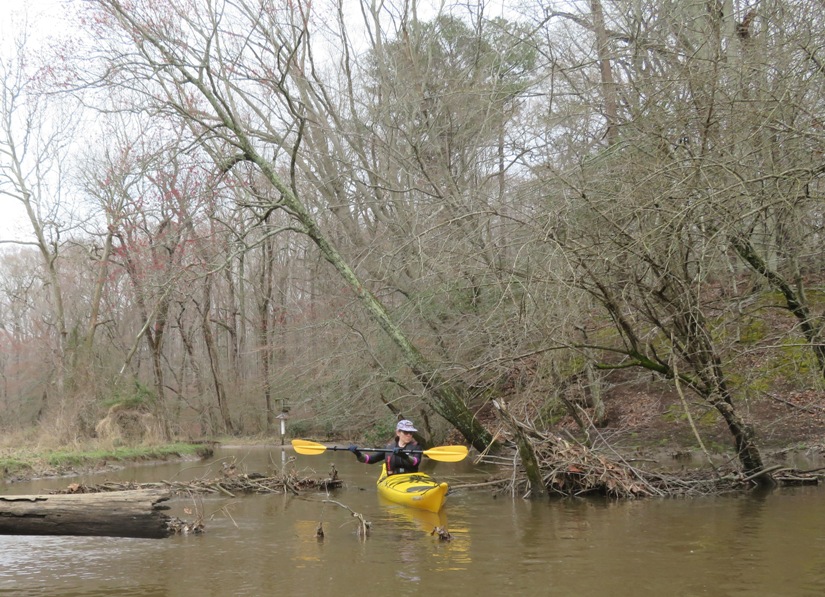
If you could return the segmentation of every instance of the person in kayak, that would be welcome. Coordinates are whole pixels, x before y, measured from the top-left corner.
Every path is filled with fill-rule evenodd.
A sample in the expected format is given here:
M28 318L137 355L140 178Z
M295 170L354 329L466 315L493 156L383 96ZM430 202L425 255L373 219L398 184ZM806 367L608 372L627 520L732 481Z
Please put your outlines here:
M347 448L355 455L359 462L370 464L376 464L380 462L386 462L387 475L402 473L417 473L422 459L422 448L415 440L413 435L417 430L410 420L400 420L396 427L394 440L385 447L391 451L372 454L363 454L355 445L351 445ZM418 451L415 455L409 451Z

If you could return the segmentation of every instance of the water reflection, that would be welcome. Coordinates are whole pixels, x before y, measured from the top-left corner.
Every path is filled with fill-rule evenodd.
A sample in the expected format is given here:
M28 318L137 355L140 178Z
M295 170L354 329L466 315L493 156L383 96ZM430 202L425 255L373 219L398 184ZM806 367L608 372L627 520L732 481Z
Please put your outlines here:
M407 554L413 551L411 545L416 553L420 550L422 535L433 540L427 544L433 548L426 561L427 567L440 571L458 571L468 569L471 562L471 536L468 526L463 521L458 508L452 524L448 518L449 506L436 513L409 508L395 504L379 496L378 500L381 507L381 516L378 521L383 528L394 529L397 534L397 540L403 547L400 553ZM449 533L451 540L442 540L435 529L443 529ZM409 556L411 560L416 558Z
M439 513L435 513L418 509L406 507L392 503L379 495L378 502L381 506L382 518L388 524L394 525L400 529L407 528L417 529L426 533L430 533L437 527L449 528L447 522L446 509L442 509Z

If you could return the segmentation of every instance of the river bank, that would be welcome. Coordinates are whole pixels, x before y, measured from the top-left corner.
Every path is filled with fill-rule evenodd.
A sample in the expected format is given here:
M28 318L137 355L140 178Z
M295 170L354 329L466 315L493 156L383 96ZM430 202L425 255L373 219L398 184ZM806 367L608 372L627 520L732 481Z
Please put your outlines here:
M590 430L590 442L596 451L631 462L646 469L674 473L718 466L737 467L732 439L723 422L710 411L700 411L695 404L688 408L677 396L658 387L625 385L616 387L605 397L609 423L604 427ZM0 482L6 482L74 475L84 472L114 470L136 462L199 459L209 456L216 445L281 445L281 438L263 436L218 438L214 441L180 442L158 445L112 447L99 445L91 441L79 445L38 448L36 443L27 448L25 438L7 436L0 446ZM820 391L776 393L746 404L747 418L756 430L766 467L781 465L802 470L820 467L825 460L825 410L820 405L825 398ZM552 427L552 432L567 439L585 439L572 417L565 417ZM341 437L339 443L360 442L365 438ZM446 439L445 443L465 443L455 434ZM497 428L498 423L492 416L487 423L491 429Z
M196 459L206 458L212 454L214 447L214 442L192 443L177 442L161 445L103 448L92 445L41 450L34 448L0 448L0 482L13 483L17 481L74 475L90 471L102 472L115 469L138 462Z

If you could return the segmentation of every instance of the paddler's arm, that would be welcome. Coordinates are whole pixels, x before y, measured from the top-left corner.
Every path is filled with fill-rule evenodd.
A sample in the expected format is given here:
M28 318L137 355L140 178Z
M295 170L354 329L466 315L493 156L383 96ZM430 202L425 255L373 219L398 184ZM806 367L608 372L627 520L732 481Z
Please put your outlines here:
M386 453L374 453L365 455L365 459L363 462L370 464L375 464L385 462L387 455Z
M350 445L347 449L355 455L359 462L370 464L376 464L385 460L386 455L383 453L369 454L365 454L360 451L355 445Z

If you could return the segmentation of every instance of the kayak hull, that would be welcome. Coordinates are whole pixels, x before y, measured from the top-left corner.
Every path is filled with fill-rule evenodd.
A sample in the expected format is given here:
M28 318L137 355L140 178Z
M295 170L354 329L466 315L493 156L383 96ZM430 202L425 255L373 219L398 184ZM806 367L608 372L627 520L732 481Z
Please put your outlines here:
M432 477L423 473L406 473L387 476L385 467L377 483L378 493L384 498L394 503L431 512L438 513L444 506L449 484L436 482Z

